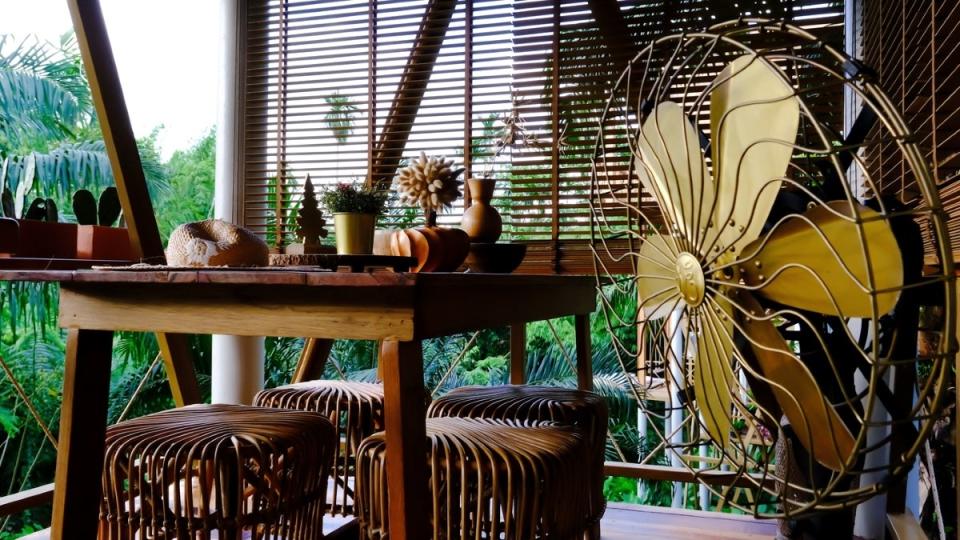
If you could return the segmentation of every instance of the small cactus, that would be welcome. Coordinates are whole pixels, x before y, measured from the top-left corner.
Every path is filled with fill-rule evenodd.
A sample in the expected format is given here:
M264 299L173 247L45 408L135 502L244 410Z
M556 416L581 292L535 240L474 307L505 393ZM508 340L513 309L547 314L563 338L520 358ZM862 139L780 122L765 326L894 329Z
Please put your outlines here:
M72 204L73 210L78 224L83 225L97 225L97 205L96 200L91 192L82 188L74 193Z
M99 199L98 214L99 225L110 227L118 220L122 211L122 206L120 202L116 187L107 187L101 194Z
M90 225L113 226L121 214L122 210L117 191L115 187L108 187L102 192L98 203L90 191L83 189L77 191L73 197L73 210L79 225Z

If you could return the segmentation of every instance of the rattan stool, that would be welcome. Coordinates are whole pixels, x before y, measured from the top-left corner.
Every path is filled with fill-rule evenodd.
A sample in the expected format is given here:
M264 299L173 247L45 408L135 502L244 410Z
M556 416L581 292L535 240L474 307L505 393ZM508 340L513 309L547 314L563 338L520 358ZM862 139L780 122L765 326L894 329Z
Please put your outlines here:
M231 405L197 405L153 414L111 426L107 430L99 540L125 540L159 538L244 538L296 540L314 540L321 537L327 474L336 439L334 427L326 417L313 413Z
M317 412L328 416L338 430L339 437L342 442L335 450L332 473L333 480L328 497L330 515L347 515L353 513L353 502L354 468L356 452L364 438L384 429L383 402L383 390L381 384L345 381L319 380L293 384L262 391L255 397L255 404L259 406Z
M465 418L429 418L426 426L430 452L429 463L433 539L489 539L528 540L538 538L566 540L578 537L584 529L589 497L584 488L587 470L581 466L589 451L583 437L573 427L548 424L522 426L498 420ZM365 440L359 449L357 467L357 512L361 526L361 539L388 539L388 501L385 466L385 433L378 433Z
M605 400L595 393L575 389L525 385L505 385L501 386L472 386L458 388L431 403L428 412L429 417L455 417L488 418L535 424L546 421L574 426L587 440L590 450L588 478L590 488L590 502L588 516L588 527L595 528L599 523L605 511L606 503L603 493L605 452L608 421L608 411ZM587 537L597 537L597 531L587 531Z

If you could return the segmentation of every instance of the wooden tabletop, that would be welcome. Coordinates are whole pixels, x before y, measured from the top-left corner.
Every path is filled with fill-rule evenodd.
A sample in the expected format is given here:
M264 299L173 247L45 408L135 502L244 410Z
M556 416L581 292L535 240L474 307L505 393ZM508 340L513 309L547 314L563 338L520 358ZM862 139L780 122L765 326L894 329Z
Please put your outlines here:
M326 271L290 270L283 268L241 269L220 268L206 269L142 269L125 268L121 269L42 270L36 269L0 269L0 281L75 282L98 283L172 283L186 284L207 283L264 285L359 286L412 286L419 282L434 284L464 283L492 285L501 284L524 284L529 285L566 283L572 286L594 285L596 281L594 276L511 274L452 273L398 273L387 271L363 272L359 273Z
M61 282L60 325L66 328L113 330L358 339L412 340L567 315L591 313L595 308L595 277L583 276L491 274L298 271L241 269L163 270L124 270L28 271L0 271L0 279Z

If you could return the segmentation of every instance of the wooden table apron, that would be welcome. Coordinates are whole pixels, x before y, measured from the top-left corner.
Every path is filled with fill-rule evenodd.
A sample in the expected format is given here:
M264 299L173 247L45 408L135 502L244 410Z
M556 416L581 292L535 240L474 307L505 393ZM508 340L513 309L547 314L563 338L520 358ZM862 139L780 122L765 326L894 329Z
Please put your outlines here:
M60 325L69 329L52 529L54 539L95 538L113 331L132 331L385 340L381 360L384 384L386 421L391 537L398 540L428 538L425 413L421 340L483 328L499 327L575 314L579 386L591 388L589 315L595 308L595 280L589 277L559 276L297 272L229 272L203 271L163 272L79 271L18 274L0 272L0 279L29 279L61 282Z

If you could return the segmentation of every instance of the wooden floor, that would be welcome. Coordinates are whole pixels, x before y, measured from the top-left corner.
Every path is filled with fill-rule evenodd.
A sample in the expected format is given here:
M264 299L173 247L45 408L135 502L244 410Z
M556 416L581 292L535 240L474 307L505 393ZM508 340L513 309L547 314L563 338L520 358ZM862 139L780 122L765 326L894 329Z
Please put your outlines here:
M757 520L744 516L736 516L727 514L610 503L601 524L601 540L770 540L776 537L776 522L772 520Z
M601 540L772 540L776 534L776 523L771 520L755 520L748 517L708 512L703 512L611 503L608 507L601 524ZM332 537L337 540L355 538L357 534L355 526L351 519L324 517L325 534L340 532ZM22 540L45 540L49 538L49 531L43 531L26 537ZM344 530L336 531L341 526Z

